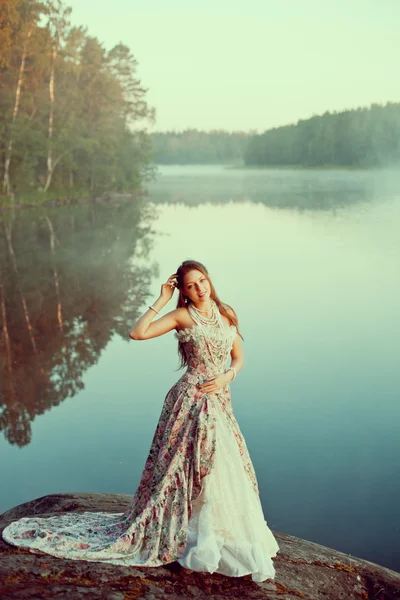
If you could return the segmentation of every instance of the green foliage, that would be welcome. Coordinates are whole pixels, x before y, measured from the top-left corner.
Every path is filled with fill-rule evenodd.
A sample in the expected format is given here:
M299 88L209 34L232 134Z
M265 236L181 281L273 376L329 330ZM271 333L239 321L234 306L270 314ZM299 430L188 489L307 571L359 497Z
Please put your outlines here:
M63 5L61 0L49 0L39 3L28 0L8 0L4 5L0 17L0 84L2 92L0 96L0 191L2 187L6 161L10 158L9 170L10 194L0 196L0 204L8 204L13 197L37 198L69 194L73 198L76 190L85 195L95 196L113 191L132 192L139 188L148 171L151 160L150 140L144 124L154 118L153 109L146 103L146 92L137 76L137 62L127 46L120 44L108 51L83 28L70 27L68 22L69 8ZM54 78L53 102L49 96Z
M332 166L363 167L361 168L398 165L400 161L400 103L388 103L384 106L374 104L369 108L365 108L337 113L327 113L304 120L299 120L297 124L272 129L251 138L244 155L244 161L246 165L260 166L265 165L301 165L311 167Z
M228 132L220 130L215 130L208 132L199 131L195 129L189 129L181 132L159 132L151 134L154 150L154 162L160 164L235 164L242 163L242 157L251 134L243 132Z

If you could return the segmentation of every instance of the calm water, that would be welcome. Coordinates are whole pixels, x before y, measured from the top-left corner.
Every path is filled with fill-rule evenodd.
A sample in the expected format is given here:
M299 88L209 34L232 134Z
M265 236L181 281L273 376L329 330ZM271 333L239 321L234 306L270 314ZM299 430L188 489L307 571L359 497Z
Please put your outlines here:
M136 489L167 389L180 377L174 334L142 342L129 340L128 334L135 319L158 296L160 286L184 259L195 258L207 264L220 297L236 309L244 340L245 366L231 386L233 407L254 462L266 519L272 530L288 533L400 570L400 310L400 174L388 171L301 171L291 170L237 171L214 167L164 167L150 189L150 204L142 207L133 204L80 206L25 212L0 221L1 386L0 391L0 511L44 494L81 491L133 493Z

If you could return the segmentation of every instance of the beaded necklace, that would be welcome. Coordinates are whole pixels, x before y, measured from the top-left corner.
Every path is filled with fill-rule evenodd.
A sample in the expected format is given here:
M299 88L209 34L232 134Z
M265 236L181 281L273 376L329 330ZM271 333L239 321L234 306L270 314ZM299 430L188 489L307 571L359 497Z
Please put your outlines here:
M199 310L192 304L189 305L190 314L191 314L197 324L203 325L207 325L218 326L219 322L218 316L220 316L220 314L216 304L213 300L210 308L207 312L211 311L211 316L210 318L203 316Z
M215 301L212 300L211 308L212 312L212 316L209 319L202 316L195 307L191 303L188 307L189 312L193 320L199 328L200 332L204 337L205 342L208 348L211 360L215 366L219 366L220 361L217 357L221 355L221 351L225 348L227 341L224 335L216 336L212 335L212 329L217 329L222 333L224 329L224 325L222 321L221 315Z

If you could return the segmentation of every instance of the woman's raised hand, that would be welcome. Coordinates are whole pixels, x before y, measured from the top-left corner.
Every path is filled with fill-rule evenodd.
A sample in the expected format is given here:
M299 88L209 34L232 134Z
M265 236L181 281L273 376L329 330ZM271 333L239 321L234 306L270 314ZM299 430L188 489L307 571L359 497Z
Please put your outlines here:
M175 287L177 287L177 274L175 273L168 278L167 282L162 284L161 287L161 296L167 303L172 298L174 291Z

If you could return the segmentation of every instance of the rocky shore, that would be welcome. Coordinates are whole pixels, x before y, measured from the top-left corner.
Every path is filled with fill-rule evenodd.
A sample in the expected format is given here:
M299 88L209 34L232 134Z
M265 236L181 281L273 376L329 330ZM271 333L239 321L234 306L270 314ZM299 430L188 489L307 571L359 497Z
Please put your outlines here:
M112 600L183 600L195 598L201 600L244 600L248 599L267 600L352 600L400 600L400 574L378 565L299 538L273 531L281 550L274 559L276 578L260 583L253 583L250 575L242 578L233 578L190 571L175 563L156 568L142 568L124 567L84 561L66 560L43 554L33 554L26 550L8 545L0 537L0 600L40 600L44 599L71 600L91 599ZM0 516L0 532L10 522L21 517L68 512L95 511L124 512L132 500L130 495L77 493L45 496L15 507Z

